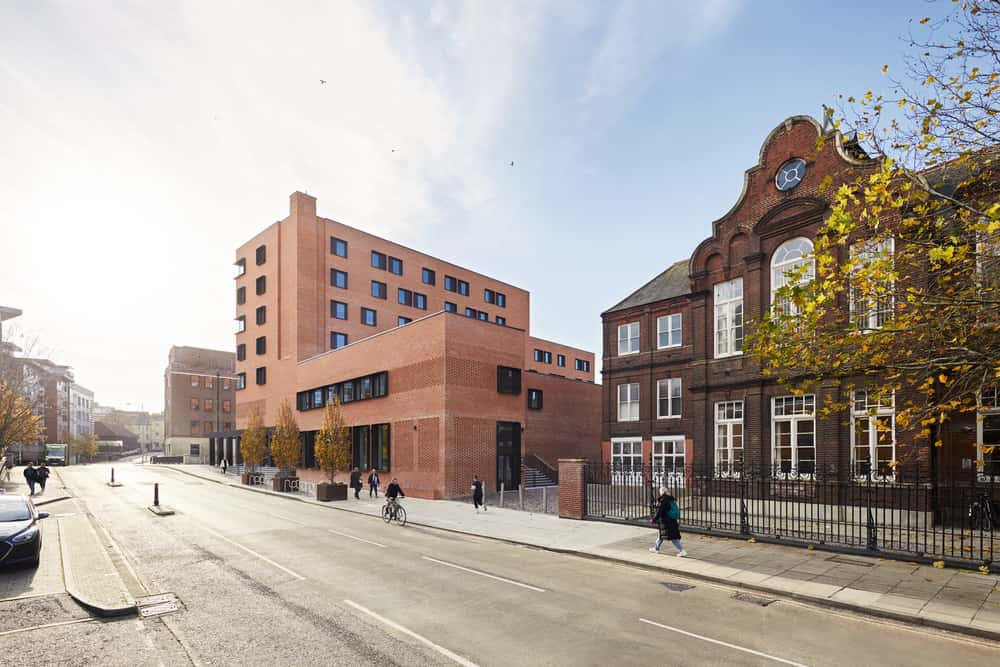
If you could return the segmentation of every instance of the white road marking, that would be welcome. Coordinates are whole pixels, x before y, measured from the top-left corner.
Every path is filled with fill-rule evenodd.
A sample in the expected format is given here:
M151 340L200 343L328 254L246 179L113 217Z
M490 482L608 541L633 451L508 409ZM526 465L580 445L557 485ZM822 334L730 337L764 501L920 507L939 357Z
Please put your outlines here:
M344 603L364 613L396 630L417 640L464 667L478 667L478 665L414 632L350 600L345 599Z
M345 533L330 529L326 529L331 533L355 540L373 545L382 548L387 548L387 545L386 545L355 536Z
M82 623L97 621L98 619L94 617L73 620L46 624L33 626L11 630L0 632L0 637L30 631L44 629Z
M455 564L426 556L422 556L423 559L470 573L489 578L538 592L546 592L546 589L541 588L519 582Z
M751 654L781 663L798 667L807 667L806 665L771 655L751 649L743 647L694 633L674 627L665 625L643 618L639 618L640 621L650 625L715 644Z
M207 532L243 550L277 568L285 572L298 580L305 580L305 577L281 565L261 554L213 530L205 528Z

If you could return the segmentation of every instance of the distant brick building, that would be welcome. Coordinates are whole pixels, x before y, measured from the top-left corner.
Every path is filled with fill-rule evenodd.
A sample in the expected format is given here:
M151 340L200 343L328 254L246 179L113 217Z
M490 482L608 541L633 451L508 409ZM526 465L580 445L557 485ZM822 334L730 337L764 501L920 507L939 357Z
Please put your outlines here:
M336 395L344 405L344 415L352 431L354 464L363 469L375 467L401 479L408 493L429 498L467 495L472 475L478 473L491 485L503 482L511 489L521 482L522 464L555 469L557 457L599 454L599 387L593 383L594 354L529 335L529 292L317 215L315 198L296 192L291 197L291 213L240 247L237 253L237 429L244 428L251 408L259 408L268 427L273 427L281 400L291 400L303 437L301 476L315 475L314 443L325 403ZM238 432L217 436L210 457L239 461Z
M191 347L174 346L170 349L167 367L164 374L165 399L164 422L164 452L166 456L184 456L186 461L196 463L207 461L210 435L217 432L230 431L234 428L235 414L235 355L231 352Z

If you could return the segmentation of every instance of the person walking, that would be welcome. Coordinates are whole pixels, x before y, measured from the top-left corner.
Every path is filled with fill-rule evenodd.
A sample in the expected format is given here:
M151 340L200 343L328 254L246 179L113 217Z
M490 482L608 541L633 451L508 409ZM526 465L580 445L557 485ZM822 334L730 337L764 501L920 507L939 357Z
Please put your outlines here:
M682 544L679 526L680 510L675 499L665 487L660 487L657 509L654 515L650 520L650 524L657 523L659 530L659 534L654 546L650 548L650 552L657 553L665 539L670 540L677 551L677 557L686 557L687 553Z
M380 483L379 477L376 469L373 468L367 479L369 487L369 495L370 499L374 494L374 498L378 498L378 491Z
M36 479L40 487L40 494L44 493L47 480L51 472L43 460L39 466L35 471Z
M227 459L223 457L220 462L219 466L223 475L225 476L228 465Z
M360 491L362 487L360 480L360 473L359 468L355 467L350 474L350 485L354 492L356 499L360 499Z
M29 487L30 493L33 497L35 493L35 485L37 480L36 475L36 470L33 462L30 461L23 472L24 477Z
M479 479L478 475L474 475L474 477L471 488L473 492L473 500L476 513L480 511L480 506L482 506L483 511L487 511L483 500L484 498L483 482Z

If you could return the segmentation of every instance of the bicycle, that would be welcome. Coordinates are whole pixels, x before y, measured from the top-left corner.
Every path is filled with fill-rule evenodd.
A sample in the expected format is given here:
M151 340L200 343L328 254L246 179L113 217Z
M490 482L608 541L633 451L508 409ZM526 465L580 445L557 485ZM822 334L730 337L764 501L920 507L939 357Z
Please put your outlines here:
M969 507L968 515L971 527L986 532L990 532L1000 525L1000 503L993 502L987 493L983 492L979 492Z
M389 499L382 508L382 518L386 523L390 523L395 519L401 526L405 526L406 522L406 514L405 510L399 502L394 499Z

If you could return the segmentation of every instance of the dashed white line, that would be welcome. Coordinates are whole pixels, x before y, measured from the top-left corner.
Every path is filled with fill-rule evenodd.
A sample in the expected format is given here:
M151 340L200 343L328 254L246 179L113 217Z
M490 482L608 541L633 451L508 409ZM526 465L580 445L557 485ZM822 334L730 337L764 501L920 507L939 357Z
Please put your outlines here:
M694 633L674 627L662 624L643 618L639 618L640 621L653 626L708 642L751 654L777 662L798 667L807 667L806 665L740 646Z
M277 568L285 572L298 580L305 580L305 577L281 565L261 554L233 540L222 535L211 529L205 528L207 532L243 550Z
M402 633L407 635L428 646L437 652L447 657L463 667L478 667L476 664L457 654L406 628L350 600L345 599L344 603L354 608L388 626Z
M538 592L546 592L546 589L541 588L484 572L426 556L422 556L423 559L470 573L485 577L520 587Z
M327 529L330 533L362 542L376 546L382 548L387 548L387 545L376 542L345 533L330 529Z

